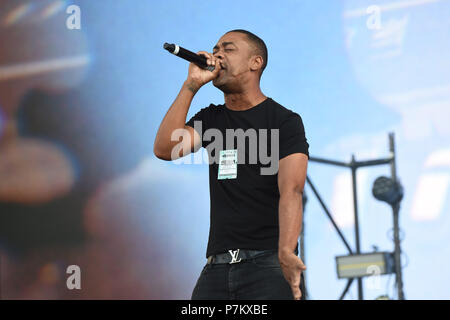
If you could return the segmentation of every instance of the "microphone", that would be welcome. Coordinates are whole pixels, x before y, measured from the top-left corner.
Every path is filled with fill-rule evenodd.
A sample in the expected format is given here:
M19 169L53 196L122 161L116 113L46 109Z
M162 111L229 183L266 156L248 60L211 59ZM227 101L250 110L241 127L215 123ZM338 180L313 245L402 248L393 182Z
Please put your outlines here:
M200 67L204 69L211 71L212 71L216 68L213 66L208 66L207 63L207 58L202 55L199 55L195 53L181 47L175 44L164 43L163 48L175 55L190 62L194 63Z

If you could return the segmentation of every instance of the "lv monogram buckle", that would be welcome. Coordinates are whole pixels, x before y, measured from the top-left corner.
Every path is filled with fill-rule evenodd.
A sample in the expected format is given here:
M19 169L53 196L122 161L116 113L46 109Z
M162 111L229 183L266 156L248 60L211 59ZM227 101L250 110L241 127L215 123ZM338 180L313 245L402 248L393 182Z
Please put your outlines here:
M237 258L238 258L240 249L236 249L238 250L228 250L230 254L232 259L230 263L228 264L232 264L237 263L241 261L241 257L238 261Z

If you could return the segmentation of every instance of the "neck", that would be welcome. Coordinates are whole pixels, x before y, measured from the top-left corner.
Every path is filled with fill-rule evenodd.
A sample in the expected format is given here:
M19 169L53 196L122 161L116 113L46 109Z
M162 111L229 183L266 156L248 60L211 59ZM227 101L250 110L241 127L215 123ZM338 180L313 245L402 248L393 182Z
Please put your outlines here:
M224 96L226 105L229 109L237 111L243 111L251 108L259 104L264 101L267 97L263 94L258 85L257 87L250 90L245 90L241 92L237 93L226 93Z

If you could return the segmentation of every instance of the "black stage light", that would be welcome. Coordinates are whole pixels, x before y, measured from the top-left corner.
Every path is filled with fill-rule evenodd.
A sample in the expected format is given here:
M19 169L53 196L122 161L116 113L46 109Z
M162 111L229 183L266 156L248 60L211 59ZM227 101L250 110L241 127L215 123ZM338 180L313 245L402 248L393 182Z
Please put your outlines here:
M375 180L373 185L372 192L375 198L381 201L387 202L391 205L398 203L403 197L403 187L399 182L385 176L381 176Z

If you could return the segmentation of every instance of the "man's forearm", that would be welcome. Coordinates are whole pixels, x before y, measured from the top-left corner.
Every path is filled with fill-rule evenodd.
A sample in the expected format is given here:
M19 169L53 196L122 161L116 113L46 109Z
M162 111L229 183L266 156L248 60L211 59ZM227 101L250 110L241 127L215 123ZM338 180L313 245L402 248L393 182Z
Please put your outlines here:
M293 253L297 245L302 226L302 217L303 213L302 200L302 193L298 191L293 190L285 193L280 196L279 207L279 256L288 253Z
M178 95L166 114L161 123L156 136L154 144L154 150L155 154L170 154L172 149L172 145L176 145L177 141L171 141L172 134L175 130L184 128L188 111L193 98L195 94L199 89L196 85L189 81L185 81Z

